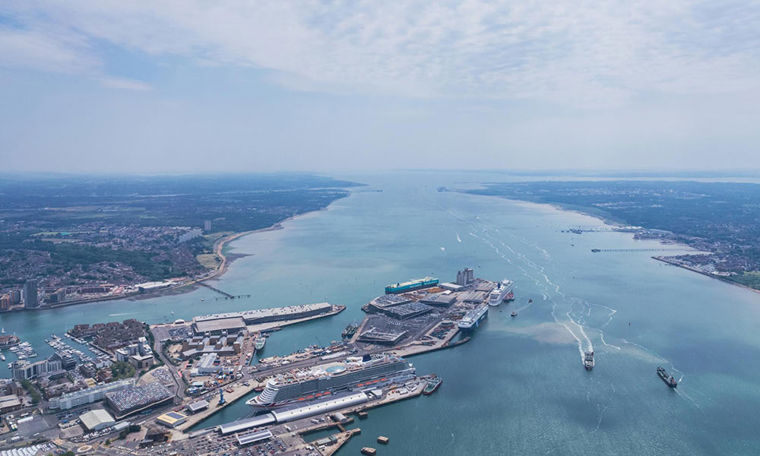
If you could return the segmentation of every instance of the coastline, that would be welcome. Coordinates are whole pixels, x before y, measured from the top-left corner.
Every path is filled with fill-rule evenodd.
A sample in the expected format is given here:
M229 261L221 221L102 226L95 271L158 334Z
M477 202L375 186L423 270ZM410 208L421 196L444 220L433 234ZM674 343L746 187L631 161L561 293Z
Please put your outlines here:
M267 227L254 230L232 233L216 240L213 247L214 255L222 260L216 268L201 276L189 279L181 284L143 293L137 292L113 296L107 296L76 300L53 305L41 306L35 309L29 309L21 308L9 310L8 312L28 311L33 312L52 310L71 306L124 299L131 300L138 300L149 299L164 296L188 293L196 289L200 283L210 280L220 278L235 260L249 255L241 254L224 255L224 248L234 241L248 235L265 232L281 230L285 228L283 224L300 216L328 209L327 207L290 216Z
M621 229L627 226L620 221L591 211L584 210L584 208L575 206L567 206L557 203L551 203L539 202L528 200L523 200L505 197L498 195L488 195L477 193L473 193L466 191L458 191L470 195L501 198L516 203L521 204L542 205L551 207L557 210L571 212L581 215L591 217L600 220L604 225L608 225L614 229ZM760 290L748 286L726 278L714 275L675 262L663 256L652 256L651 258L669 265L679 267L728 284L746 289L759 294ZM674 245L684 247L685 249L696 250L692 247L681 242L666 243L659 241L663 245ZM647 229L645 226L641 229Z
M667 264L673 266L679 267L683 269L703 275L710 278L718 280L725 283L743 288L756 293L760 293L760 290L756 289L740 283L733 281L723 277L707 273L699 270L679 263L662 256L654 256L650 257L656 260Z

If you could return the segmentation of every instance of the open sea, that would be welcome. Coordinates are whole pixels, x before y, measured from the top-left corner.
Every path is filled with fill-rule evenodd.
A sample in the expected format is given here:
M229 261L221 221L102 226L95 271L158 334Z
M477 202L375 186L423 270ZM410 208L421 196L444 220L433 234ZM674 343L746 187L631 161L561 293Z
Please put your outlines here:
M363 430L337 454L358 454L362 446L374 446L377 435L389 436L391 444L378 448L381 455L589 455L675 455L760 454L760 294L650 259L654 252L639 251L591 253L591 249L643 249L664 247L653 241L635 241L630 234L610 231L602 220L548 206L437 190L439 186L469 185L492 180L504 180L504 175L408 172L395 174L341 177L368 184L323 210L286 221L284 229L253 234L231 243L229 251L250 255L235 261L227 273L211 284L231 294L252 294L247 300L220 300L213 291L203 288L185 294L148 299L102 302L46 311L2 314L0 326L32 343L42 357L52 352L43 340L53 333L60 335L76 324L137 318L154 324L209 313L326 301L348 307L338 316L294 326L273 334L264 350L266 355L289 353L307 345L337 340L346 324L363 319L360 307L382 291L385 284L430 275L450 282L464 266L474 267L476 276L493 280L515 280L515 302L492 309L471 342L457 348L410 358L420 374L437 373L444 382L436 394L370 410L368 419L355 422ZM208 426L244 417L251 411L240 401L202 424ZM677 390L668 389L654 372L660 364L681 379ZM594 347L597 366L589 373L581 365L582 350ZM6 364L14 359L8 351L0 375L9 376ZM575 235L564 230L578 228L600 229Z

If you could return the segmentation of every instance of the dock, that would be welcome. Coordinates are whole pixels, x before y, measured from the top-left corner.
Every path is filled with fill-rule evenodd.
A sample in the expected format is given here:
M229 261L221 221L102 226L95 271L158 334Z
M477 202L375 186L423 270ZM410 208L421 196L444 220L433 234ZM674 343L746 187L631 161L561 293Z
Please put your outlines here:
M384 382L367 377L369 381L357 379L352 390L331 389L329 399L312 396L290 408L282 407L210 429L188 433L188 429L255 390L261 391L270 379L321 368L329 364L339 364L349 357L357 359L382 356L410 357L433 351L453 348L469 342L477 326L471 329L460 322L464 317L488 308L488 296L497 286L497 282L474 278L470 275L459 273L457 284L445 283L407 292L379 296L362 308L367 313L350 339L342 341L338 334L329 346L313 345L288 355L263 358L252 364L240 362L234 378L225 378L220 382L226 401L223 405L208 398L209 408L187 417L187 421L172 430L174 436L167 449L182 454L211 454L228 452L234 449L244 449L252 453L291 454L316 451L323 455L331 455L362 430L358 428L347 429L353 420L352 415L365 420L370 409L421 396L433 375L423 375L412 370L403 377L390 378ZM256 333L274 331L284 326L337 314L346 308L325 302L305 305L222 313L194 317L191 322L180 321L175 324L155 325L150 328L156 341L168 340L172 334L182 333L197 338L236 334L244 340L237 356L248 360L244 353L251 350L247 337ZM314 441L307 441L307 436L317 431L333 433ZM180 408L196 398L185 398L178 393ZM388 445L389 437L377 436L377 444ZM149 449L130 454L149 454ZM269 343L276 343L276 332Z

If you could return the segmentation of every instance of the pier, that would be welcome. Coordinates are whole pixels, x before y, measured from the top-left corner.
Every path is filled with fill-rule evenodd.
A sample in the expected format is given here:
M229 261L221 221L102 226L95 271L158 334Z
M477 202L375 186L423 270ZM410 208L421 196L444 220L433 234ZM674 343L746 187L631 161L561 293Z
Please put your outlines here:
M234 299L237 297L233 295L232 295L217 288L204 282L197 282L198 285L205 287L220 294L226 298L227 299Z
M595 248L590 251L594 253L618 253L641 252L659 252L678 251L682 252L687 249L659 248L639 248L617 249L601 249Z

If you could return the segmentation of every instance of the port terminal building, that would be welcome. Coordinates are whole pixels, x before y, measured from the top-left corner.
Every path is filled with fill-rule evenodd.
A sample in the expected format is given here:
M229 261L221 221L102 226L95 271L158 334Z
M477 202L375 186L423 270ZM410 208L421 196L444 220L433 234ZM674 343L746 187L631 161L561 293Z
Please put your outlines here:
M220 334L224 332L231 334L245 330L248 326L265 323L300 319L328 313L334 310L334 306L326 302L320 303L262 309L257 309L240 312L233 312L195 317L192 324L193 330L196 334Z

